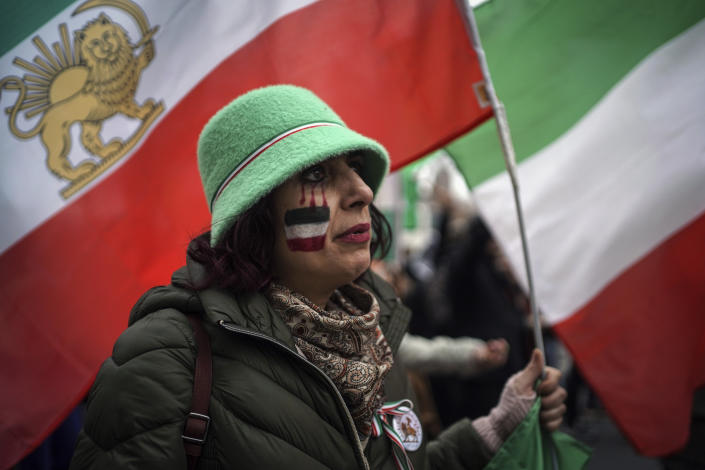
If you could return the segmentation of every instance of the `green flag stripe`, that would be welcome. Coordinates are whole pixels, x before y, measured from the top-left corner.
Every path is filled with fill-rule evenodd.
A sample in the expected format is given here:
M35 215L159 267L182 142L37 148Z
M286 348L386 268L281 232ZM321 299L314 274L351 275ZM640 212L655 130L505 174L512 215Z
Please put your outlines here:
M11 0L3 1L0 7L0 57L22 41L30 36L43 25L73 2L72 0Z
M567 0L548 0L530 1L494 0L476 9L476 19L498 97L505 103L518 161L532 155L550 143L571 127L627 73L653 50L705 17L705 3L701 0L637 0L627 1L597 0L586 2ZM451 143L447 148L470 184L475 185L502 171L504 167L494 121L484 124L471 133Z

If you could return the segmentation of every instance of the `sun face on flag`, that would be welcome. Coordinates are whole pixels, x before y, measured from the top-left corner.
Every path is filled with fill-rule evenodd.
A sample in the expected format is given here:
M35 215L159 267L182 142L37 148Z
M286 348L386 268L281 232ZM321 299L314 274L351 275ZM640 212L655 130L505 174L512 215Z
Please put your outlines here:
M87 0L74 11L73 15L95 7L110 6L120 8L135 18L143 35L135 46L131 43L125 30L103 13L88 22L82 29L75 31L72 45L66 22L59 26L61 41L53 43L53 53L41 37L35 36L32 41L42 56L36 56L31 63L17 56L12 63L28 72L21 78L13 75L0 79L0 90L19 91L14 105L8 109L10 132L21 140L39 136L46 150L46 164L51 173L70 184L59 192L66 200L128 153L164 109L163 103L149 99L140 105L134 99L142 69L149 65L155 54L153 36L158 27L150 29L144 12L130 0ZM139 128L124 140L117 136L105 144L100 135L103 120L119 114L141 121ZM70 127L75 121L81 124L81 142L86 151L95 158L73 165L69 159L71 144ZM40 118L29 131L18 127L17 117L23 110L25 119ZM136 54L132 51L143 46L142 52Z

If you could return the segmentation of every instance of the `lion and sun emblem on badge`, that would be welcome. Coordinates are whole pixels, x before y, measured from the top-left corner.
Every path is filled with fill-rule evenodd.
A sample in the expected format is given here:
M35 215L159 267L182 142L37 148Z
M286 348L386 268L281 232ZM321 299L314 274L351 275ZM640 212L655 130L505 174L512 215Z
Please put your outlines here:
M133 148L149 127L164 110L164 104L151 98L140 104L135 99L136 90L143 70L149 65L155 54L154 35L159 26L151 28L142 9L130 0L87 0L73 11L72 16L97 7L111 6L122 10L134 18L140 29L142 36L136 44L132 44L124 28L102 12L73 33L73 43L65 22L58 27L61 41L53 43L53 52L38 35L31 40L40 53L32 62L16 57L12 63L26 71L23 77L9 76L0 79L0 98L6 89L19 92L14 105L6 109L11 133L22 140L39 137L46 151L46 163L50 173L70 184L59 192L66 200L115 163ZM103 121L118 114L137 120L141 123L133 134L124 139L116 137L105 143L101 135ZM72 143L70 129L75 122L80 125L80 143L92 157L74 165L69 159ZM25 120L39 119L30 130L23 130L18 127L17 119L18 113L24 113Z
M409 410L408 412L400 416L393 416L392 424L395 431L399 437L404 448L409 451L416 451L420 447L423 440L423 433L422 426L419 419L413 411Z

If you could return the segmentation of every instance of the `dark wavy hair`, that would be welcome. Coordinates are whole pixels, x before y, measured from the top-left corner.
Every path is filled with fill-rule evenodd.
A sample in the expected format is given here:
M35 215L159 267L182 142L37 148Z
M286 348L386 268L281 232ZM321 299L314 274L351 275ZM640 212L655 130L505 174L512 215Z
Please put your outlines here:
M241 215L215 246L210 246L210 230L192 239L187 252L189 257L204 266L208 276L198 284L191 287L201 290L210 287L224 288L238 292L252 292L260 290L270 282L272 275L272 257L275 239L273 217L270 209L271 192ZM372 235L370 246L371 256L382 258L388 254L392 243L391 227L384 214L371 203L370 208Z

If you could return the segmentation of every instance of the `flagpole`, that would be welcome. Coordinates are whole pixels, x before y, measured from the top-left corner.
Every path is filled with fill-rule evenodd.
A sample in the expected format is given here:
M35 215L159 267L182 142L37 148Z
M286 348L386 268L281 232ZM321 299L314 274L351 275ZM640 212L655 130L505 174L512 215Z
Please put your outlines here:
M542 375L545 376L545 367L546 357L539 314L536 299L524 219L520 197L518 179L516 171L516 158L505 110L503 103L497 97L488 67L484 50L481 43L478 30L470 0L455 0L462 14L467 32L477 56L484 77L486 91L493 109L506 167L511 181L516 209L530 299L530 307L533 320L533 333L536 347L542 352L544 359L543 371ZM555 448L551 445L551 453L554 470L559 469Z
M456 0L463 17L467 33L478 58L485 82L486 91L493 109L506 167L511 181L519 228L530 299L530 307L533 320L533 329L535 345L542 352L544 359L543 374L545 377L545 365L546 357L539 314L536 299L524 219L519 190L519 186L516 168L516 158L504 105L498 98L496 94L480 39L478 30L470 0ZM555 449L551 445L551 454L554 469L559 470Z
M536 346L546 359L539 315L537 306L525 226L522 207L519 192L519 186L516 171L516 164L515 153L510 134L509 127L504 106L497 96L493 84L487 63L485 54L481 44L472 7L468 0L456 0L462 12L466 28L479 61L485 82L485 87L493 109L503 152L506 167L511 181L518 221L530 298L530 303L533 320L534 337Z

